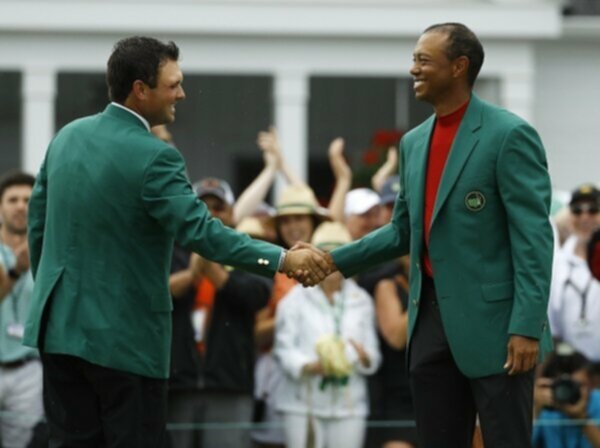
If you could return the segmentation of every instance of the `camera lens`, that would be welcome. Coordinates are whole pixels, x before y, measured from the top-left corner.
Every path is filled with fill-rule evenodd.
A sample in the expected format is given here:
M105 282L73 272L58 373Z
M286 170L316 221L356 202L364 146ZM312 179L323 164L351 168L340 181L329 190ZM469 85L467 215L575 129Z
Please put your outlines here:
M569 376L564 377L560 377L554 380L552 387L553 400L556 404L565 405L565 404L570 405L577 403L581 398L581 393L579 384L571 379Z

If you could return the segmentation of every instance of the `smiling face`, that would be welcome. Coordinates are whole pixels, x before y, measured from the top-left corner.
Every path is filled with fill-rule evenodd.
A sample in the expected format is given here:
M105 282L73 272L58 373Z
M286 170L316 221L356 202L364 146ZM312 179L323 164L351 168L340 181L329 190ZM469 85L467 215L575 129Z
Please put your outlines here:
M291 214L277 217L277 225L281 238L287 247L291 247L300 241L305 242L310 242L314 228L314 222L311 215L303 214Z
M450 87L452 82L452 63L448 58L445 51L448 38L446 34L435 32L430 32L422 35L417 42L413 55L413 63L410 72L414 80L414 89L416 98L420 100L432 103Z
M6 230L12 234L23 235L27 234L27 223L28 205L32 190L31 185L14 185L5 190L0 201L0 216L4 225Z
M413 63L410 72L414 80L414 91L417 99L435 105L445 102L454 95L459 86L463 88L468 84L466 80L466 70L468 66L468 59L462 56L454 60L450 60L447 54L448 36L445 32L431 31L422 34L416 45L413 55Z
M156 85L154 89L141 81L135 81L142 84L137 86L141 94L140 110L151 126L172 123L175 119L175 104L179 101L185 99L185 93L182 86L183 76L181 71L177 62L172 60L166 60L159 68Z

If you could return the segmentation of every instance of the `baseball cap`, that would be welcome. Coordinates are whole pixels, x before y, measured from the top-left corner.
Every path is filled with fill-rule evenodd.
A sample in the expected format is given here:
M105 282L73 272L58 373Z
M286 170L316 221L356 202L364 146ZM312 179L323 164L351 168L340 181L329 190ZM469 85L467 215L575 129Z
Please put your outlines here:
M382 204L387 204L394 203L398 194L400 190L400 179L399 175L395 175L388 178L384 183L380 191L380 199Z
M584 201L595 202L600 202L600 191L594 184L588 183L580 186L572 192L570 201L568 205L572 205L578 202Z
M344 213L346 216L355 215L361 215L365 213L375 206L381 204L379 195L373 190L366 188L357 188L347 193L345 200Z
M199 198L210 195L218 198L230 206L234 204L235 200L232 190L228 183L221 179L210 177L209 178L205 178L193 184L194 191Z

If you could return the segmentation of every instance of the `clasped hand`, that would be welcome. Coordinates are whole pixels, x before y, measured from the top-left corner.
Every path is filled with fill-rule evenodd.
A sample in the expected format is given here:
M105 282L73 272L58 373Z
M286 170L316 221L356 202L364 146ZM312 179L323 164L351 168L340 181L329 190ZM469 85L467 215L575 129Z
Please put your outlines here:
M295 279L306 287L313 286L321 282L326 277L337 269L336 268L331 255L307 243L299 242L288 251L284 262L283 271L291 278Z

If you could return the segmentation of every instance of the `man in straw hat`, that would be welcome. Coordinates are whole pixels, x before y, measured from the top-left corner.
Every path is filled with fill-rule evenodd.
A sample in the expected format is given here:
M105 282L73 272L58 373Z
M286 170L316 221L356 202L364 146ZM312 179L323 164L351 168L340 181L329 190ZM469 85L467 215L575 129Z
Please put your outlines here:
M416 98L432 104L436 114L404 136L401 143L401 190L397 198L391 223L359 240L331 252L331 262L347 277L374 265L410 252L409 359L410 382L414 400L420 448L465 448L471 445L476 417L478 413L485 445L491 447L527 447L531 445L534 367L542 355L552 347L546 316L552 267L553 237L548 217L551 191L544 148L536 131L521 118L479 99L471 90L483 61L483 49L476 35L463 24L447 23L429 27L417 41L411 70Z

